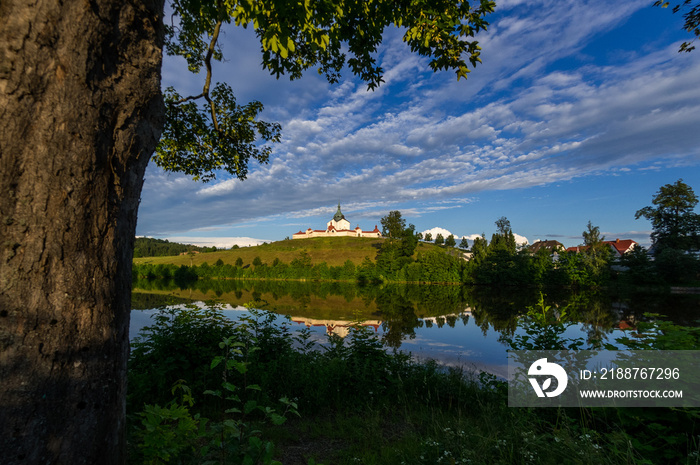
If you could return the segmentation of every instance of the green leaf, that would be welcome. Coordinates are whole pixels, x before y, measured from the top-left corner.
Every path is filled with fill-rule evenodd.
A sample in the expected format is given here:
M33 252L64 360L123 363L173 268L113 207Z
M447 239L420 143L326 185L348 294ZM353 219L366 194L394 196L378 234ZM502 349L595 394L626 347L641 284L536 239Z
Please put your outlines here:
M244 406L244 413L247 414L248 414L257 408L257 402L253 400L249 400Z
M270 419L274 425L279 425L283 424L286 420L284 416L274 413L270 415Z
M235 392L237 389L237 387L233 384L229 382L225 382L221 384L223 388L230 392Z

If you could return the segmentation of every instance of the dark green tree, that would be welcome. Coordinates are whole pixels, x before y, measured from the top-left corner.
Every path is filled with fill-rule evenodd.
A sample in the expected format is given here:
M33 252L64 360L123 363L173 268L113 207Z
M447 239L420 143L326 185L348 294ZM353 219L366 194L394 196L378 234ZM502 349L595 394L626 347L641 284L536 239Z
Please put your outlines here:
M588 247L599 245L603 241L605 240L604 236L600 236L600 228L597 226L593 226L591 221L589 220L587 224L587 228L582 234L584 241L584 245Z
M445 241L443 235L440 233L436 234L435 243L437 245L443 245Z
M469 248L469 244L467 238L463 236L459 245L459 248L466 250Z
M425 234L424 239L425 242L432 242L433 238L432 239L432 234L428 232L428 233Z
M464 271L463 281L466 283L474 283L475 281L480 267L487 257L488 251L488 243L483 233L482 236L474 239L471 250L472 254Z
M527 252L513 253L504 248L491 249L490 247L485 259L475 271L476 282L480 284L503 286L530 285L534 283L535 275L533 268L532 257Z
M418 244L419 239L415 231L415 227L413 224L409 224L409 226L403 230L401 234L399 246L401 255L407 257L412 257Z
M445 246L449 247L451 248L456 246L456 242L454 236L455 235L450 234L445 240Z
M644 218L650 221L652 225L652 232L651 236L655 249L655 254L666 248L670 248L684 251L700 249L700 215L694 212L698 199L692 188L679 179L676 183L663 185L652 199L653 206L644 207L636 212L635 219Z
M245 178L249 160L266 161L270 150L254 141L273 142L279 139L279 126L257 120L263 106L256 102L239 105L228 85L213 83L212 61L223 58L218 41L223 27L232 24L253 28L260 41L263 67L275 75L297 78L308 68L318 68L334 83L345 66L373 89L382 82L382 70L377 63L377 49L388 25L400 26L410 50L429 59L431 70L453 70L460 79L479 61L480 49L474 36L488 25L483 18L495 8L493 1L423 3L408 1L354 0L340 4L315 0L309 2L172 0L167 25L163 25L164 1L92 0L88 2L1 2L0 23L8 34L0 34L1 91L0 178L0 234L4 245L0 250L0 282L4 283L0 301L3 317L3 363L0 367L0 401L5 415L0 423L0 457L23 457L24 462L121 464L125 459L125 400L132 256L137 214L147 164L160 138L156 161L167 170L182 171L202 180L214 179L216 169L226 171ZM163 44L168 52L185 58L191 71L206 70L201 94L181 97L175 90L166 91L165 107L160 83Z
M479 265L473 269L472 275L478 283L494 285L517 285L530 284L533 278L533 274L530 269L531 264L528 256L516 254L516 244L510 221L505 217L500 217L495 223L497 230L492 236L485 259Z
M582 250L583 263L589 270L589 274L601 282L606 277L609 270L609 264L611 257L611 249L609 245L603 241L606 239L600 233L600 228L597 226L593 226L591 221L588 221L587 228L582 234L584 241L584 246Z
M497 228L497 232L493 234L489 248L490 251L503 250L513 255L516 251L516 244L514 234L513 234L510 222L506 217L500 217L495 223Z
M403 229L395 239L384 242L379 251L376 258L377 269L385 280L395 280L399 279L399 273L401 269L408 265L413 261L412 257L418 244L418 239L415 233L415 226L411 223L408 227Z
M636 244L632 250L622 255L619 260L619 264L624 270L622 274L625 279L629 281L630 284L637 285L651 284L657 282L656 272L650 255L646 249Z
M380 221L382 225L382 235L387 236L392 239L400 237L406 227L405 219L402 218L400 211L390 211L388 215L384 216Z
M660 277L662 281L669 285L696 282L700 265L697 258L691 254L688 254L680 250L666 247L655 255L654 260L654 267L656 274Z
M427 282L460 282L462 267L464 262L460 259L451 256L438 249L434 248L419 254L416 264L417 278L412 280Z
M500 217L495 223L497 230L498 234L504 236L511 232L512 232L512 230L510 222L506 217Z
M538 284L550 284L550 275L554 268L554 264L550 250L542 246L536 253L531 256L532 269L533 277L533 281Z
M144 237L135 238L134 256L148 257L155 256L174 256L190 250L195 250L204 252L211 250L206 248L198 247L187 244L182 244L171 242L167 240Z
M484 234L482 234L481 237L476 237L473 242L472 249L472 260L478 263L482 261L486 257L488 248L488 242L486 239Z

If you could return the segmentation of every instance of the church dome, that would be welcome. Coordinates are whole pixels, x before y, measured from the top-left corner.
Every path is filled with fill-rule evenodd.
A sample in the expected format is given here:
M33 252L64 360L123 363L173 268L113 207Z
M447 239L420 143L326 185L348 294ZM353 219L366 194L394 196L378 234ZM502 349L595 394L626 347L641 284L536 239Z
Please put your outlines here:
M345 218L341 211L340 204L338 204L338 209L333 218L336 222L338 222L344 219L346 219Z

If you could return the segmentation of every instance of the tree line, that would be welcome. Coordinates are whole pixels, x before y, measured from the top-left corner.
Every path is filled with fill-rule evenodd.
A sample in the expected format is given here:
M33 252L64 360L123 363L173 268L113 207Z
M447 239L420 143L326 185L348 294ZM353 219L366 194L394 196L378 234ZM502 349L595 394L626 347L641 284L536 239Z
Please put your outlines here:
M699 199L691 187L680 179L674 183L662 186L652 198L652 206L643 207L634 214L636 219L645 218L652 223L652 246L648 249L638 245L618 258L600 232L600 228L589 221L586 228L582 233L583 243L578 252L557 250L556 260L551 258L552 251L541 249L533 255L524 249L516 250L509 224L503 217L497 223L498 231L492 238L491 244L487 244L484 237L475 241L471 250L473 256L468 266L470 278L476 283L520 282L524 284L531 282L546 284L591 287L607 285L614 281L634 285L653 285L690 284L697 283L700 270L700 216L694 211Z
M590 246L582 253L559 251L557 258L553 257L551 250L543 249L533 254L526 248L517 246L510 222L507 218L501 217L495 222L497 230L488 241L484 235L475 239L471 247L463 240L459 248L455 248L456 242L451 234L446 241L438 233L435 244L443 246L443 250L438 249L418 253L414 258L414 252L419 240L431 240L430 233L423 238L413 225L406 226L399 212L395 211L384 217L392 221L382 221L389 238L383 244L374 263L366 259L359 268L357 279L361 282L403 281L410 282L440 282L502 286L562 286L587 288L605 285L609 280L612 261L596 227L589 224L589 230L583 233L585 243Z
M199 266L151 265L133 265L134 278L173 278L179 280L207 278L299 279L353 281L364 283L399 282L450 283L523 286L561 286L587 288L605 286L616 280L631 284L680 284L695 281L699 268L697 253L700 248L700 216L693 211L699 200L692 188L679 179L676 183L663 185L652 199L652 204L637 211L635 217L651 220L653 247L649 250L639 246L620 257L616 257L600 232L600 228L589 221L582 235L583 242L578 252L542 249L534 253L517 245L510 222L505 216L495 221L496 231L488 241L484 235L475 238L471 248L464 237L458 248L453 234L444 239L439 233L434 242L443 248L415 253L419 241L432 241L431 233L421 236L412 224L407 224L400 211L392 211L380 220L385 240L374 259L367 257L360 265L347 260L342 266L329 266L325 263L313 264L310 256L304 252L288 264L277 259L265 264L258 256L246 266L240 256L234 265L224 264L221 259L212 265L205 263ZM136 251L144 256L174 254L195 250L204 251L215 250L149 238L136 238Z
M184 253L197 251L198 252L212 252L217 250L216 246L208 247L200 247L195 245L170 242L168 240L145 237L136 237L134 247L134 258L145 257L172 256L176 256Z
M698 199L691 188L681 181L663 186L652 201L653 205L639 210L635 216L652 220L652 250L638 246L618 258L597 227L589 221L582 235L583 243L578 251L551 250L543 247L533 254L527 247L517 246L509 219L502 217L495 222L497 230L488 241L484 235L476 238L469 249L455 247L454 239L440 248L416 252L421 236L412 224L407 225L399 211L392 211L381 220L385 238L374 260L367 256L359 265L348 260L341 266L330 266L325 262L313 264L311 256L304 252L287 264L277 258L266 264L257 256L247 265L239 256L234 265L226 264L220 259L212 265L187 266L142 264L133 266L133 279L163 278L184 281L202 278L279 279L355 281L361 284L392 282L443 283L503 286L542 286L584 288L594 288L620 283L632 285L663 285L693 283L697 281L700 268L697 252L700 248L700 216L693 211Z

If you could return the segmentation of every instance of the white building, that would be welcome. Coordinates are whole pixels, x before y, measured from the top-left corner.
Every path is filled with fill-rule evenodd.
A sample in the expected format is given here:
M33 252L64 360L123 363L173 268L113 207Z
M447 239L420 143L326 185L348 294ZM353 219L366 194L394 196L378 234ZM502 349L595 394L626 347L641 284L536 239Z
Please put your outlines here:
M309 228L305 231L300 231L292 236L293 239L301 239L319 237L340 237L344 236L357 237L383 237L376 224L373 231L364 231L358 226L354 229L350 229L350 223L341 212L340 204L338 204L338 209L332 219L328 222L326 230L316 230Z

